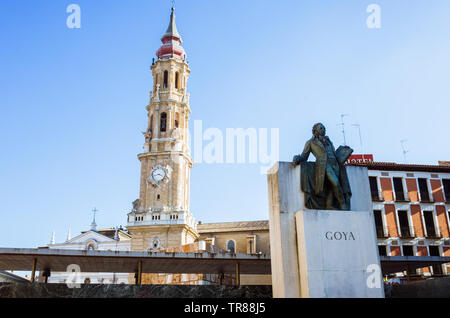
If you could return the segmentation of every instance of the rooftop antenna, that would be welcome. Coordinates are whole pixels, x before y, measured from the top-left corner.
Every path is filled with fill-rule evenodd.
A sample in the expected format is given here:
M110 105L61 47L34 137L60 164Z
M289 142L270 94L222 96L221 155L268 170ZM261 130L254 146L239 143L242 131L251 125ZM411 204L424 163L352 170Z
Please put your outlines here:
M361 154L363 154L363 144L361 131L360 124L354 123L356 124L352 124L353 127L357 127L358 129L360 142Z
M93 215L93 220L91 224L91 229L92 231L96 231L96 227L97 225L95 221L96 212L97 213L98 211L95 206L93 210L92 209Z
M346 146L345 129L344 117L349 116L349 114L341 114L341 123L337 125L340 126L341 126L342 130L343 137L344 141L344 146Z
M405 145L405 144L407 141L408 140L404 139L400 141L402 147L402 151L404 159L404 163L407 163L406 155L409 151L410 150L406 150Z

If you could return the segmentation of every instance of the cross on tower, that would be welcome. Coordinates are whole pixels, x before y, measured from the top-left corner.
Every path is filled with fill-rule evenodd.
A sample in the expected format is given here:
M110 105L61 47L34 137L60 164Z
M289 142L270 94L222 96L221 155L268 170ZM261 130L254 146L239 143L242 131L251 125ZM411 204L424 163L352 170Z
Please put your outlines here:
M93 220L91 224L91 230L96 231L96 227L97 225L95 221L96 212L97 213L98 211L95 206L93 210L92 209L93 215Z

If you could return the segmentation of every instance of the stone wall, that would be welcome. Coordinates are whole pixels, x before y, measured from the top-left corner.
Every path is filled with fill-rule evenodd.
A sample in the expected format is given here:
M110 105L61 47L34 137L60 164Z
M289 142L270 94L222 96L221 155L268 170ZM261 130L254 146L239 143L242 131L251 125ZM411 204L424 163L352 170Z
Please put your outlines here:
M439 278L436 278L406 283L407 284L389 285L385 286L385 294L387 298L450 298L450 277L443 277Z
M270 286L193 286L182 285L145 285L141 286L133 285L83 285L79 288L69 288L64 284L0 283L0 298L272 298L272 290Z

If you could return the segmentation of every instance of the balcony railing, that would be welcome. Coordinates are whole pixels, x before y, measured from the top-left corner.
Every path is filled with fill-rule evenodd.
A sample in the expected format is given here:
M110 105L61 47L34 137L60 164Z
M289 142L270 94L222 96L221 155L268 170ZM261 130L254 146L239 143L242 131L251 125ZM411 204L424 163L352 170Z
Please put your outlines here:
M395 191L395 201L400 202L409 202L410 200L408 196L408 193L406 192Z
M433 203L434 201L432 194L433 193L425 192L420 192L420 202L425 203Z
M430 226L427 226L426 229L427 233L426 237L429 238L434 238L438 239L442 237L442 236L437 234L435 228Z
M404 238L410 238L414 237L411 232L409 227L402 227L400 228L401 232L401 237Z
M445 193L445 199L446 197L445 202L448 204L450 204L450 193Z
M389 237L385 234L384 229L385 228L380 227L376 227L376 231L378 239L379 238L384 238Z
M371 191L371 195L372 201L380 202L384 201L383 195L382 192L378 191Z

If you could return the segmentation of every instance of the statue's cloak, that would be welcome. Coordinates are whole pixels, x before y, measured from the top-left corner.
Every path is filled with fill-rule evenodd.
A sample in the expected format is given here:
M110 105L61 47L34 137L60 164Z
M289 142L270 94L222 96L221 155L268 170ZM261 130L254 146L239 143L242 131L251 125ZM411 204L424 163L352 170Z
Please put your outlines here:
M305 147L301 155L294 159L298 164L301 160L301 186L305 196L305 206L310 209L326 209L326 194L324 191L325 178L328 161L328 155L326 150L322 143L318 141L314 137L305 144ZM333 145L330 141L335 156L338 160L340 172L339 175L339 182L341 186L344 197L344 202L350 210L350 205L351 191L347 173L344 164L345 161L351 153L351 149L347 147L339 148L337 154ZM316 162L306 162L311 151L316 158ZM340 210L337 202L333 202L333 208Z
M301 189L304 193L305 202L305 206L309 209L313 209L322 210L326 209L326 195L324 191L316 195L314 189L316 188L315 185L316 180L315 173L317 162L302 162L301 165ZM345 166L340 165L340 181L342 188L344 197L344 201L347 207L350 209L350 200L352 195L348 178L347 172ZM336 210L340 209L336 201L333 205Z

